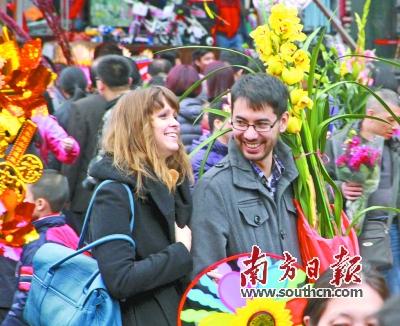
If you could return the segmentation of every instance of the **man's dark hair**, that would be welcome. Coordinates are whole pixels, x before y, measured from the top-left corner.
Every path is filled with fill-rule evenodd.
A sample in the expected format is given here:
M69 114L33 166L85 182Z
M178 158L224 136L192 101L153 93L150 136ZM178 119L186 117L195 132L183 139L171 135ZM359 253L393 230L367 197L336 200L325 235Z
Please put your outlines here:
M140 74L139 69L136 62L132 59L130 58L126 58L130 64L131 68L131 72L130 76L131 80L131 87L130 87L132 90L137 88L141 86L143 81Z
M257 58L253 58L253 60L249 60L249 61L247 65L248 68L255 72L261 72L265 71L265 68L264 63L261 59ZM243 73L245 74L250 73L246 70L245 69Z
M230 65L236 65L247 66L248 62L248 60L244 56L231 51L221 50L219 58L219 60L227 63ZM232 67L235 72L235 73L243 68L236 67Z
M41 198L45 199L48 202L52 212L57 212L61 211L64 207L69 197L69 187L68 183L67 178L55 170L49 169L43 170L43 174L39 181L29 186L33 196L34 200Z
M241 98L245 99L251 108L256 111L261 110L267 105L271 107L276 115L280 117L283 113L287 111L288 97L289 96L287 87L277 78L263 73L258 73L254 74L245 75L238 79L233 86L231 91L232 97L232 110L234 104L237 99Z
M131 64L129 61L129 59L119 55L107 55L99 59L98 63L95 68L97 78L110 88L125 86L129 84L129 80L132 71Z
M168 51L157 54L156 58L159 59L164 59L168 61L171 65L171 67L175 66L176 64L176 59L179 59L180 57L178 51L174 50L168 50Z
M193 61L198 60L205 55L210 52L214 52L213 51L208 49L204 49L200 48L201 49L197 49L192 52L192 62L195 62Z
M155 86L165 86L166 82L166 78L159 76L155 76L149 80L148 85Z
M109 55L121 55L123 54L122 50L118 45L118 44L111 42L105 42L96 46L94 50L94 59L96 59L102 56Z
M171 63L168 60L164 59L156 59L152 61L148 68L148 72L152 77L162 74L166 76L168 74L172 67Z

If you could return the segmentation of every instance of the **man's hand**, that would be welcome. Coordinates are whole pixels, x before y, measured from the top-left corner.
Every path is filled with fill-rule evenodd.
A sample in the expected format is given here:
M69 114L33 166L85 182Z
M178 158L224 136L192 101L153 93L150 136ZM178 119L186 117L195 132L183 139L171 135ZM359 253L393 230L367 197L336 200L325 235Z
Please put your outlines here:
M348 200L355 200L362 196L363 192L363 188L360 184L352 182L343 182L341 188L344 198Z
M181 228L175 223L175 234L176 242L181 242L184 244L188 251L192 250L191 249L192 241L192 233L188 226Z

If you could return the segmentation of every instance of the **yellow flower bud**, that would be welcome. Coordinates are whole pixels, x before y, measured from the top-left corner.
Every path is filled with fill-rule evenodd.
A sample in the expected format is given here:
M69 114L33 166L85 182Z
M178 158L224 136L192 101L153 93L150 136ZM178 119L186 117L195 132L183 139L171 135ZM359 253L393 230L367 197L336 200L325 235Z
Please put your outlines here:
M303 70L308 72L310 68L310 60L307 52L301 49L299 49L294 53L293 58L295 65L295 67Z
M281 75L284 68L284 64L282 59L278 55L276 56L271 56L267 61L268 68L267 69L267 73L275 76L279 76Z
M280 48L280 52L283 59L288 62L291 63L293 62L293 55L296 51L297 50L297 46L293 43L289 42L285 42L287 43L282 44Z
M292 105L296 106L298 110L301 110L307 107L307 108L312 109L313 105L313 101L308 97L308 93L305 91L301 89L295 89L291 91L290 96L292 104Z
M292 85L298 83L302 80L303 80L304 74L303 70L296 68L290 67L292 68L284 68L282 74L282 78L285 83L289 85Z
M289 118L287 128L287 130L286 130L288 133L295 134L300 132L302 126L302 122L300 118L296 117L297 116L290 115Z

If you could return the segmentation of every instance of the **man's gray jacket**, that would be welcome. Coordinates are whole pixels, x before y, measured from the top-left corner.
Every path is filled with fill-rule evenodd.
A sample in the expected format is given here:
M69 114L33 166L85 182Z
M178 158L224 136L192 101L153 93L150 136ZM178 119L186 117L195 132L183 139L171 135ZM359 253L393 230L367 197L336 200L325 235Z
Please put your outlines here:
M267 189L253 169L250 163L241 153L234 140L230 140L228 154L224 159L202 177L195 188L193 198L193 212L190 225L192 232L192 252L194 259L194 275L219 260L240 253L251 252L253 244L259 246L263 252L274 253L280 255L285 251L289 252L300 260L296 223L296 212L292 201L293 197L292 183L297 178L298 173L289 147L279 140L273 151L283 163L285 169L278 183L275 198Z

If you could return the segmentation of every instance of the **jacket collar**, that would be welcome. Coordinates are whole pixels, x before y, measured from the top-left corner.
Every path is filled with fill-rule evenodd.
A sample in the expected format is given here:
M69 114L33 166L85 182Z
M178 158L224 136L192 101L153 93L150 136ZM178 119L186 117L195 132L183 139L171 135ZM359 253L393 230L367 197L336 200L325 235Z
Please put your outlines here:
M46 228L62 226L66 223L64 215L48 215L50 216L43 217L39 219L32 222L32 223L39 233L41 229Z
M148 201L150 196L158 208L168 224L168 228L171 241L175 241L175 220L179 226L182 227L188 224L191 213L192 204L190 195L189 184L186 180L180 185L179 185L174 193L171 193L164 184L157 180L149 179L145 179L145 194Z
M247 189L258 190L269 197L270 195L265 186L261 184L252 167L250 161L245 158L237 146L235 140L231 139L228 145L228 150L229 154L228 157L233 173L233 182L236 186ZM298 174L290 148L281 140L278 140L276 145L274 151L283 164L285 169L278 184L277 191L277 197L281 194L291 182L297 178Z

